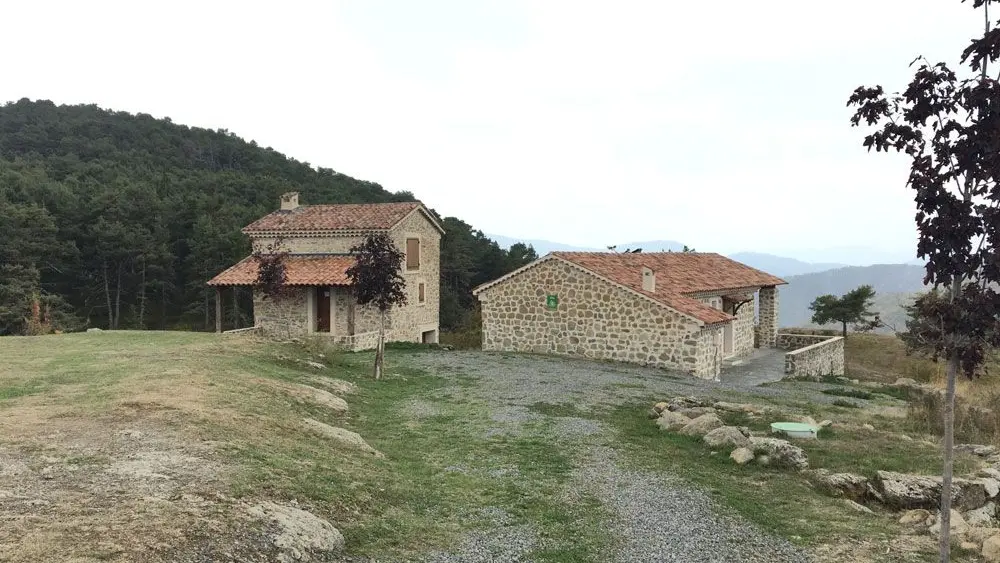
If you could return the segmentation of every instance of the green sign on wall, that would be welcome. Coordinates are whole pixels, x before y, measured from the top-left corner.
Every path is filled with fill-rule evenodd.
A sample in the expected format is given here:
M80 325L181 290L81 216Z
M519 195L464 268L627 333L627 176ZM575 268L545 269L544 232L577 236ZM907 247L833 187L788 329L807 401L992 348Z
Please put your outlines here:
M558 296L554 294L548 294L546 300L546 305L548 309L553 310L557 309L558 305Z

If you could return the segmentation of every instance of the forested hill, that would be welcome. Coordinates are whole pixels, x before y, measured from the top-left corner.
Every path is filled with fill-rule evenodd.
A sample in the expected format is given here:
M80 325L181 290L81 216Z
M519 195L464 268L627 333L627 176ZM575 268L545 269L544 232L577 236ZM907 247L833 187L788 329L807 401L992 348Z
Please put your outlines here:
M411 192L392 193L372 182L355 179L326 168L316 168L231 133L180 125L144 114L107 111L93 105L58 106L50 102L23 99L0 108L0 335L26 331L35 295L61 328L205 328L214 326L212 296L204 282L249 253L249 243L239 229L276 207L281 192L298 190L304 203L380 202L413 200ZM474 303L469 289L534 259L532 250L519 246L507 251L455 217L441 220L447 232L442 242L442 327L455 329L467 321ZM224 308L225 327L250 325L248 294L237 295Z

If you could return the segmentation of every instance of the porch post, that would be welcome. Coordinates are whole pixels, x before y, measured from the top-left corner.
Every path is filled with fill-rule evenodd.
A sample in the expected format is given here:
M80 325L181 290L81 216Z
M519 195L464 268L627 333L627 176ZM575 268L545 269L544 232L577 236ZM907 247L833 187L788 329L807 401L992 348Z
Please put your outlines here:
M222 316L221 293L221 288L218 286L216 286L215 291L215 313L216 333L222 333Z
M773 348L776 344L776 338L778 326L778 291L776 286L762 287L759 291L759 342L760 348Z

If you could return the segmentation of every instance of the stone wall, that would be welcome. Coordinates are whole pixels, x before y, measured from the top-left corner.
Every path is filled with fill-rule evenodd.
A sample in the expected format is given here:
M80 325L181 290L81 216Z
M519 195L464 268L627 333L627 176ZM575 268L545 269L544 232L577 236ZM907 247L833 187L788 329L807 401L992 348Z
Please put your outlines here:
M262 334L283 338L300 337L310 333L308 309L308 288L302 287L289 287L286 295L279 299L265 299L261 291L255 290L253 299L255 326L260 326Z
M805 334L785 333L780 333L776 335L774 347L783 350L794 350L802 348L834 338L830 336Z
M407 305L392 310L393 326L393 341L421 342L422 333L434 330L436 340L439 327L440 293L440 248L441 234L420 211L410 214L394 227L390 234L398 247L405 250L407 238L418 238L420 242L420 262L419 269L415 271L406 271L404 261L403 277L406 281ZM424 283L425 299L423 303L419 302L419 283Z
M770 348L775 346L775 342L778 329L778 287L770 286L760 288L758 295L758 311L759 323L757 330L760 348Z
M359 235L352 236L291 236L284 239L283 248L294 254L349 254L351 248L363 242L364 237ZM265 247L273 242L274 238L253 238L252 243L253 250Z
M732 357L745 357L751 355L754 349L755 311L753 303L746 303L740 307L736 314L736 318L733 324L733 336L734 340ZM737 293L753 293L757 291L757 286L735 289L729 289L721 291L699 293L694 295L698 300L719 310L724 310L722 296ZM724 346L724 341L720 341L720 346Z
M830 337L810 335L788 334L777 334L778 347L790 351L785 354L785 372L786 376L806 378L828 375L843 375L845 363L844 356L844 337Z
M695 321L624 289L599 279L579 269L552 258L477 294L482 305L483 350L562 354L635 363L681 370L703 378L713 379L718 376L717 343L718 327L701 328ZM557 295L558 301L555 310L547 307L547 295Z

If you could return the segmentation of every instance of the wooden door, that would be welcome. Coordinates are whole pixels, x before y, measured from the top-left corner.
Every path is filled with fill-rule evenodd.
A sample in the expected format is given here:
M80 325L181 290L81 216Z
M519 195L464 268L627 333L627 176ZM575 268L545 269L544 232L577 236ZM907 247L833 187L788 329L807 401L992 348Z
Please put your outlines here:
M330 332L330 308L331 292L329 287L317 287L317 293L316 306L317 332Z

